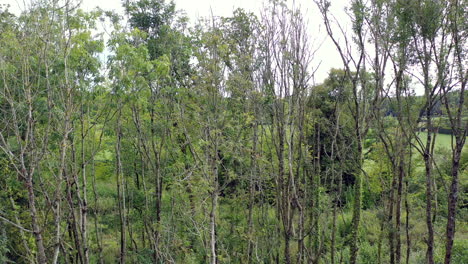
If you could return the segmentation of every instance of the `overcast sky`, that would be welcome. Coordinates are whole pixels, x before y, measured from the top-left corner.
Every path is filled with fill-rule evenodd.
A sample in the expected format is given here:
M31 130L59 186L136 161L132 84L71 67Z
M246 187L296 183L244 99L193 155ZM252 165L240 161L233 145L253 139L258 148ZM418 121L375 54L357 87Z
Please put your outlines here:
M318 68L314 80L318 83L324 81L331 67L342 68L342 63L336 50L333 44L327 37L324 29L322 20L317 8L312 0L296 0L295 5L300 7L304 16L309 23L308 27L310 34L310 39L312 43L313 49L320 47L312 63L312 68ZM259 16L263 6L264 0L174 0L177 9L185 11L192 23L200 18L210 16L211 10L215 16L230 16L235 8L242 8L252 12ZM97 6L105 10L114 10L122 14L121 0L82 0L81 8L88 11L93 9ZM350 1L342 0L332 0L332 12L340 19L340 23L347 24L348 17L343 11L346 5ZM24 10L25 3L28 4L31 0L0 0L1 4L10 4L10 10L18 15L20 10ZM290 0L289 3L294 2Z

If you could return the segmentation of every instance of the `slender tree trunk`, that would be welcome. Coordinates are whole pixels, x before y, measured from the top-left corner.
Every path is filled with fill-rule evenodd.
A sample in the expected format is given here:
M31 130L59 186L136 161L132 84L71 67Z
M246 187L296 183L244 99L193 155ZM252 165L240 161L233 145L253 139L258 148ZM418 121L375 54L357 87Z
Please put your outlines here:
M278 183L280 187L280 191L278 194L280 197L280 208L281 212L280 213L283 224L283 232L285 245L284 248L284 253L285 263L287 264L291 263L290 248L290 241L289 214L289 199L288 184L285 183L284 178L285 171L284 166L284 137L283 128L278 128L279 132L279 148L278 152L279 168L279 176L278 174L279 179Z
M459 180L458 178L460 162L462 147L463 149L463 144L459 144L460 139L458 137L456 147L453 151L452 164L451 172L452 180L450 187L449 197L448 202L448 211L446 231L446 243L445 264L451 264L453 243L455 234L455 227L456 221L455 221L458 197L458 188Z
M211 201L210 222L210 234L211 238L210 242L211 256L211 264L217 264L218 262L216 242L216 214L218 202L218 178L217 151L217 147L213 158L212 156L213 161L212 165L213 171L212 170L213 176L212 174L213 180L213 191L211 197Z
M252 263L253 253L253 233L254 229L253 224L253 213L255 193L255 182L254 180L257 176L257 154L258 126L256 121L253 128L252 144L251 165L251 169L249 185L249 192L248 215L248 250L247 255L248 259L248 263Z
M428 153L424 155L426 170L426 223L428 232L426 241L427 245L427 250L426 254L427 262L430 264L434 263L433 259L434 243L434 233L432 219L432 188L431 169L432 165L431 164L430 157L428 157Z
M217 191L213 191L211 204L210 219L210 234L211 238L210 242L211 256L211 264L217 264L217 260L216 239L216 220L215 216L217 208L217 200L218 198Z
M320 231L319 218L320 194L319 190L320 186L321 168L320 160L321 150L321 139L320 141L321 134L320 125L316 125L315 134L315 143L316 147L314 155L314 169L312 183L313 200L312 209L313 219L312 223L313 245L313 256L312 263L319 263L320 255Z
M397 189L396 206L396 216L395 222L396 220L395 231L395 238L396 242L395 249L395 263L399 264L401 261L401 233L400 235L401 229L401 202L403 187L403 181L405 172L404 163L404 156L406 156L402 154L402 155L398 169L398 185Z
M335 256L336 232L336 227L337 209L337 203L335 200L333 207L333 211L332 228L331 240L330 251L330 259L332 264L335 264Z
M353 213L352 220L351 242L350 251L351 251L350 262L352 264L356 264L358 255L359 245L359 233L361 210L362 181L362 171L361 173L362 165L362 146L360 129L362 129L359 124L359 120L360 116L358 111L355 118L356 120L356 127L355 127L357 135L356 136L358 146L356 155L357 155L356 159L354 195ZM356 103L356 108L360 107Z
M120 222L120 256L119 260L121 264L126 263L126 254L127 256L126 247L127 249L126 240L126 229L125 202L124 181L122 165L121 158L121 141L122 137L121 124L121 109L122 105L120 103L119 107L117 119L116 132L117 139L116 144L116 163L117 181L118 203L119 214Z
M428 264L434 264L434 232L432 214L432 202L433 198L432 187L433 186L432 179L432 157L431 153L432 145L432 127L430 114L430 106L428 106L427 111L427 132L426 145L423 156L425 164L426 184L426 222L428 233L427 232L426 245L427 243L426 259Z
M35 193L33 188L32 175L27 174L25 169L23 169L23 174L26 178L26 188L28 192L28 202L31 219L32 230L34 235L37 249L37 260L39 264L46 264L47 260L45 252L45 249L43 241L42 232L39 226L37 216L37 212L35 199Z
M450 1L449 10L449 23L452 35L452 39L455 61L458 82L460 83L460 88L457 92L459 97L455 116L450 110L450 105L446 94L444 97L445 101L445 106L451 122L451 126L455 136L456 144L453 150L451 174L452 180L448 197L448 211L446 231L446 243L445 264L450 264L452 259L452 251L455 234L457 206L459 187L459 171L461 154L466 141L466 137L468 132L468 123L463 122L463 113L466 111L465 106L466 86L468 78L468 74L466 70L466 27L464 27L466 19L462 18L466 15L466 2L462 1ZM466 123L464 127L462 123Z
M83 102L81 102L81 162L82 184L82 191L83 193L81 201L81 229L83 253L84 260L84 264L89 264L89 256L87 240L87 215L88 211L87 198L87 180L85 154L85 142L86 144L85 137L86 137L85 132L85 127L84 129L85 124L84 115ZM84 96L84 93L81 94Z
M410 255L411 251L411 240L409 232L409 226L410 212L408 198L408 190L409 192L408 184L409 186L408 180L405 180L406 191L405 194L405 199L406 219L405 223L406 239L406 264L409 264ZM410 157L412 156L411 149L410 151ZM411 165L409 165L409 168L411 168ZM408 171L408 175L409 177L409 173Z
M397 178L395 170L392 176L392 182L390 190L389 206L388 215L388 219L387 223L389 230L389 254L390 264L394 264L395 262L395 228L393 224L393 219L395 203L395 191L397 183Z
M207 138L212 137L212 144L211 153L208 153L212 185L213 189L211 195L211 208L209 216L210 220L210 249L211 255L210 264L218 264L217 247L216 220L216 215L218 203L219 182L218 175L219 171L218 170L219 155L218 150L218 131L214 131L208 126L207 133ZM215 107L217 106L215 101L214 103ZM213 132L216 135L212 135Z
M102 254L103 248L102 244L101 233L98 222L99 222L98 217L99 214L98 197L96 186L96 181L95 162L94 157L93 157L91 162L92 176L92 188L94 199L94 206L95 204L94 213L94 227L96 235L96 242L98 249L98 254L99 264L103 264L104 262Z

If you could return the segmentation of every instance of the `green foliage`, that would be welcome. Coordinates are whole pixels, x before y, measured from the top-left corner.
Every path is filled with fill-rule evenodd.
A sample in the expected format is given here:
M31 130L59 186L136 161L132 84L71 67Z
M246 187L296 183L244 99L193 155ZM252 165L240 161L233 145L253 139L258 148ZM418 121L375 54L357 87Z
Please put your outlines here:
M1 232L4 234L0 235L0 262L4 262L3 263L7 262L8 259L7 254L9 253L9 249L7 245L8 241L8 237L6 236L4 231Z
M354 46L373 44L393 70L405 69L400 79L382 83L390 89L379 91L378 59L365 54L360 68L331 69L323 83L312 86L308 48L300 12L289 8L285 1L271 1L267 7L268 13L260 18L242 9L236 9L231 17L211 17L190 28L187 19L171 2L160 0L124 1L125 16L100 10L88 12L69 6L61 7L54 1L41 1L17 16L0 7L0 217L0 262L36 263L41 240L48 259L58 251L58 263L81 263L87 251L90 263L114 263L122 260L122 244L128 263L208 263L212 254L210 242L214 234L218 263L283 263L288 249L294 262L331 263L331 255L345 264L358 252L358 263L386 263L390 254L389 236L396 226L396 198L400 199L402 253L406 248L406 223L411 243L410 263L423 263L425 259L427 228L425 223L426 175L421 147L425 143L427 132L419 132L427 117L421 112L428 98L414 95L413 85L420 76L410 69L417 61L416 46L426 41L438 43L445 22L464 24L462 10L442 1L352 1L348 10L352 18ZM448 192L452 173L453 137L447 134L436 134L433 170L435 253L436 262L444 262ZM456 213L457 224L452 263L466 263L467 237L468 150L461 153L459 177L459 202ZM455 86L451 92L439 91L430 111L435 128L453 130L444 101L453 114L460 105L459 81L451 80ZM397 194L398 162L405 164L400 198ZM330 1L317 1L323 12L329 9ZM451 61L456 47L444 48ZM104 25L110 37L100 32L100 22ZM449 39L453 39L452 31L444 31ZM360 63L347 57L343 58L350 63ZM360 224L356 227L356 215L360 215ZM359 246L359 251L351 251L354 244ZM400 88L399 98L392 93ZM361 40L355 36L369 34Z

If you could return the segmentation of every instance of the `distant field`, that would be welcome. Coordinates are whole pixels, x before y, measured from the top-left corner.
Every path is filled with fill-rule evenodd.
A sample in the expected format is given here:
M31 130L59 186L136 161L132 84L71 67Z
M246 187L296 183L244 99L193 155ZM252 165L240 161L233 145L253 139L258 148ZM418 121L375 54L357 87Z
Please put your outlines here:
M452 142L452 136L447 134L437 134L436 137L436 148L450 148L450 146ZM420 138L424 143L426 142L427 132L420 132L418 133Z

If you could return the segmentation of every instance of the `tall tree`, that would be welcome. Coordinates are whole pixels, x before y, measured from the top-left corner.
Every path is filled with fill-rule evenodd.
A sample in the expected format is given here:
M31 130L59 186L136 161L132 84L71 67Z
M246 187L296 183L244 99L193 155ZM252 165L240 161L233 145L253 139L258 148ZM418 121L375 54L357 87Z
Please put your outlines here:
M335 32L337 27L341 27L338 21L332 20L329 9L331 5L331 1L315 1L322 15L327 33L334 44L342 60L345 73L345 80L351 81L351 93L349 107L352 116L354 128L354 142L356 149L354 160L354 178L355 176L352 227L350 249L351 254L350 263L356 263L359 249L359 233L361 218L362 177L363 169L363 142L368 132L371 113L369 110L370 96L374 94L368 83L368 76L366 76L366 60L367 50L366 41L365 6L363 1L352 1L349 14L352 25L352 40L341 30L341 43ZM373 97L373 101L378 97Z
M451 46L452 53L448 59L439 58L438 63L438 75L442 77L448 75L446 85L442 86L443 93L442 98L453 134L455 140L455 144L452 148L451 182L448 197L448 212L446 230L446 242L445 263L448 264L452 262L452 252L455 234L455 230L458 198L459 192L459 184L460 162L461 156L468 132L468 122L462 118L467 112L465 99L466 93L466 86L468 78L468 72L466 68L466 52L463 47L463 43L467 41L466 26L466 20L462 18L466 16L466 1L451 1L447 6L447 18L446 23L451 40L449 47ZM457 95L458 99L454 105L450 103L449 98L451 92ZM451 74L446 71L447 67Z

